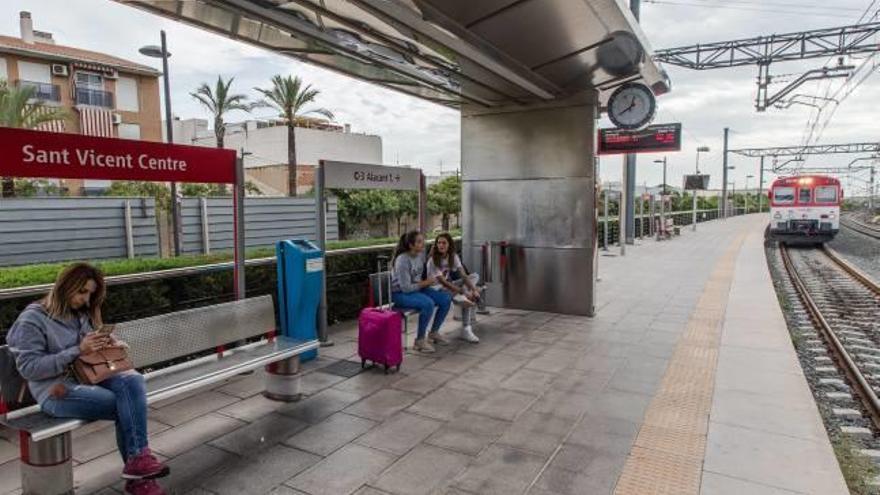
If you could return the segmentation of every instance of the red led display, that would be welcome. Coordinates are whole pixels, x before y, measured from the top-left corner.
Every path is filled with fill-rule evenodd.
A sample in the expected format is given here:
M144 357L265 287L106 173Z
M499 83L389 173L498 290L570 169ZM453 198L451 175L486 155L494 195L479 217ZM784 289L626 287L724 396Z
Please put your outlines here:
M680 151L681 145L681 123L651 125L641 130L636 131L617 129L598 129L598 155L633 153L642 153Z

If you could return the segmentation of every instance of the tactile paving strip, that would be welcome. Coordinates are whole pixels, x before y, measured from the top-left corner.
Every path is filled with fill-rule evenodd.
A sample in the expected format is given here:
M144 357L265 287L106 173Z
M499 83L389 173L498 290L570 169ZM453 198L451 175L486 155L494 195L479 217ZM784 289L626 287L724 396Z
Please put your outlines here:
M736 256L745 237L743 233L722 256L711 274L702 294L674 351L657 393L650 404L634 445L615 488L615 495L699 495L709 415L711 407L722 321L733 276Z

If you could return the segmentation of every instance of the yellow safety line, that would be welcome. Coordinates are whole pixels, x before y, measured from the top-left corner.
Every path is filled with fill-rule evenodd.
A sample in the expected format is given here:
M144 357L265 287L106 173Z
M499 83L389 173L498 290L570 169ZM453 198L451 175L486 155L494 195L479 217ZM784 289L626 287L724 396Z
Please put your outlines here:
M736 264L736 259L746 235L741 234L716 264L683 334L677 344L658 390L647 410L643 423L614 491L615 495L673 494L678 495L699 494L702 470L721 334L721 328Z

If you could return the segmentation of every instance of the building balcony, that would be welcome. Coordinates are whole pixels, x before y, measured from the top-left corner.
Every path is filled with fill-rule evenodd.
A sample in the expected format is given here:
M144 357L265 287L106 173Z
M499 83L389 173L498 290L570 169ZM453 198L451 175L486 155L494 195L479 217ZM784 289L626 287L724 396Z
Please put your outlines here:
M108 91L94 89L77 86L75 89L75 100L77 105L86 105L103 107L108 108L113 108L114 106L112 93Z
M19 88L33 88L34 94L32 99L52 102L61 102L60 89L59 85L22 80L19 80L17 84Z

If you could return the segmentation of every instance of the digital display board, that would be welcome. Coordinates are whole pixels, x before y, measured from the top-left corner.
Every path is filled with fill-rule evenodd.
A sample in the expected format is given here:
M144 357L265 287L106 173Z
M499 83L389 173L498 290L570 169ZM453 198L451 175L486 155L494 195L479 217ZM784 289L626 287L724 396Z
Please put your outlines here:
M681 124L677 123L652 125L637 131L618 129L598 129L598 149L597 154L601 155L679 151L681 147Z
M709 186L709 180L710 176L708 175L699 174L699 175L694 174L692 175L684 175L684 190L707 190Z

